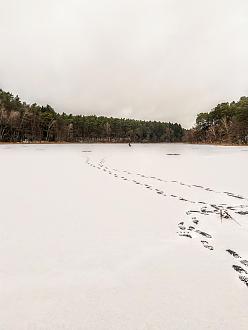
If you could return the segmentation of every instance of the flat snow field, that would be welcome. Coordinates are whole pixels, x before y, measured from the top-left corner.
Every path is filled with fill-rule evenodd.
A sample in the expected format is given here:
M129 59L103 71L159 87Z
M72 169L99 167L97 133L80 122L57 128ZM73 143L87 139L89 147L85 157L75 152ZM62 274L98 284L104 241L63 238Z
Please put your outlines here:
M0 330L104 330L211 329L240 330L248 327L248 147L225 147L176 144L116 145L0 145Z

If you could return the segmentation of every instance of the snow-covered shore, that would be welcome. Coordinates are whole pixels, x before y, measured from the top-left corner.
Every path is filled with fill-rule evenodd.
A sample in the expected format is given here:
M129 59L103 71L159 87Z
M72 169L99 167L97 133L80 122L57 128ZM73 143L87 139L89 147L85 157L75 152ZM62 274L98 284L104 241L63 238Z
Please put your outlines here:
M0 225L0 284L1 288L0 311L0 330L87 329L138 329L247 329L248 288L246 284L248 269L248 230L248 147L225 147L176 144L134 145L130 148L126 145L0 145L1 218Z

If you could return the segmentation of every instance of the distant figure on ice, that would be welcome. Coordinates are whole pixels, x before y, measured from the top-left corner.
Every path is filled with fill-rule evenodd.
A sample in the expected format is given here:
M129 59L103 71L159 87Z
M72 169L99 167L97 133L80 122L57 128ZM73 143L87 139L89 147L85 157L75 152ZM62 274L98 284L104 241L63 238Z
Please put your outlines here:
M129 141L129 147L131 147L131 143Z

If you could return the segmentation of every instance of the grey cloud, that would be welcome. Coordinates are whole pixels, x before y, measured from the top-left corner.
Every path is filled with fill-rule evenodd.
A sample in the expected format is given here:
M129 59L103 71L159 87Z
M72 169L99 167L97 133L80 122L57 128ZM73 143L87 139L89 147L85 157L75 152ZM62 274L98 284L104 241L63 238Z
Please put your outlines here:
M86 114L94 113L99 115L124 116L133 118L177 121L188 127L192 125L197 112L210 110L217 102L230 101L248 93L247 57L248 53L247 41L248 25L248 4L246 0L235 1L229 0L163 0L134 0L45 0L41 1L19 0L0 1L0 34L1 40L0 63L0 87L19 94L21 98L29 102L48 103L55 107L57 111Z

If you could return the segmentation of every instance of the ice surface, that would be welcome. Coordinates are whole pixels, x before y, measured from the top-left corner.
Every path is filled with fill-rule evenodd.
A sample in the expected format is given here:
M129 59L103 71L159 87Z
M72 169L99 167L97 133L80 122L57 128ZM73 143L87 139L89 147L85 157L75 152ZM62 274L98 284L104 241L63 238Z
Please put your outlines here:
M248 147L225 147L173 144L121 145L0 145L0 215L0 330L50 330L71 329L109 330L206 329L247 329L248 319L248 186Z

